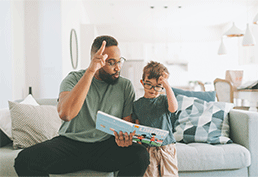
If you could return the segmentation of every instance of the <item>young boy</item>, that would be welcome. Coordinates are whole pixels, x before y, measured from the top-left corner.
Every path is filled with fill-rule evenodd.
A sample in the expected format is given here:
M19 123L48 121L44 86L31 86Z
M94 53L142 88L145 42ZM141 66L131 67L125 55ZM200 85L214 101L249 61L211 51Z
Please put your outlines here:
M177 101L173 92L167 80L169 73L165 66L157 62L152 61L146 65L143 70L143 74L141 82L144 88L144 96L135 101L133 107L133 112L132 117L135 121L137 123L148 126L163 129L169 131L169 134L160 147L156 147L149 144L147 148L150 156L150 164L145 172L144 176L148 177L159 176L167 176L178 177L177 158L175 145L176 141L174 138L172 130L173 130L173 123L176 118L175 112L177 111L178 105ZM164 88L166 91L166 95L159 94L163 91Z

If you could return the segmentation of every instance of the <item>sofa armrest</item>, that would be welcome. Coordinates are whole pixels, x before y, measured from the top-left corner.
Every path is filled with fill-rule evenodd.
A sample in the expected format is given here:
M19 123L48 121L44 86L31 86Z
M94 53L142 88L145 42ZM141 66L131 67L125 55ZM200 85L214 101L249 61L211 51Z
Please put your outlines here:
M253 112L249 111L232 109L229 113L230 134L230 138L231 138L233 142L244 146L245 147L250 151L251 155L251 164L248 170L249 176L258 176L258 160L257 162L258 156L258 150L257 152L258 146L258 112Z

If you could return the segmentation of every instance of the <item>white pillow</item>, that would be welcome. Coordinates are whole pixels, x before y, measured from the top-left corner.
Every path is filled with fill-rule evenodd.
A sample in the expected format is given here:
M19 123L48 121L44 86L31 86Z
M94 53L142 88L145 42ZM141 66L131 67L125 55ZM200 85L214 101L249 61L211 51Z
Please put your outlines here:
M0 128L8 137L9 138L12 140L12 133L11 128L12 130L11 121L11 117L10 113L9 108L5 108L0 110ZM22 104L26 104L30 105L39 106L39 105L30 93L22 102L19 103Z
M0 110L0 128L8 137L8 138L12 139L11 126L11 117L10 113L9 108L4 108Z
M21 102L19 103L22 104L27 104L36 106L40 106L39 105L31 94L30 94Z

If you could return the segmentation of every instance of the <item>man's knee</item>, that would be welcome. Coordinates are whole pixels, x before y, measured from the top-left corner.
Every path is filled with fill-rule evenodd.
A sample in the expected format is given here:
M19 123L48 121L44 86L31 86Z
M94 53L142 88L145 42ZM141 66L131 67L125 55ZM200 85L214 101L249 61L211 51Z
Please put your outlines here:
M149 154L147 150L144 146L140 146L138 151L136 151L136 158L139 163L140 164L144 167L148 168L147 167L150 163L149 158L150 160Z
M36 148L30 147L21 151L15 159L14 163L14 167L16 172L18 175L19 176L44 176L48 175L43 171L44 167L40 161L44 159L40 159L41 157L37 155L40 154L37 150Z
M16 172L18 175L19 176L24 176L24 171L26 171L28 164L29 161L28 156L29 156L26 151L27 150L22 150L15 159L14 163L14 167Z

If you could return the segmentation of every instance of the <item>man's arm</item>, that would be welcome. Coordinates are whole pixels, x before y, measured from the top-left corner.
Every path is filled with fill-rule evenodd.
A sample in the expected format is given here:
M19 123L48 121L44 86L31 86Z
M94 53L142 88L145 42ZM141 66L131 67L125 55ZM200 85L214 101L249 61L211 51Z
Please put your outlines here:
M94 73L87 70L83 76L71 91L69 91L61 92L59 96L59 102L57 107L59 115L60 118L65 121L69 121L73 119L79 112L83 104L88 92L93 76L94 78Z
M81 109L85 99L88 93L92 80L94 76L97 71L98 70L105 65L105 61L107 57L107 54L103 55L105 48L106 43L107 42L103 41L101 48L96 52L91 61L90 65L82 77L79 81L74 87L71 91L67 91L60 93L59 98L59 102L57 108L59 115L60 118L65 121L69 121L76 117L79 112Z

